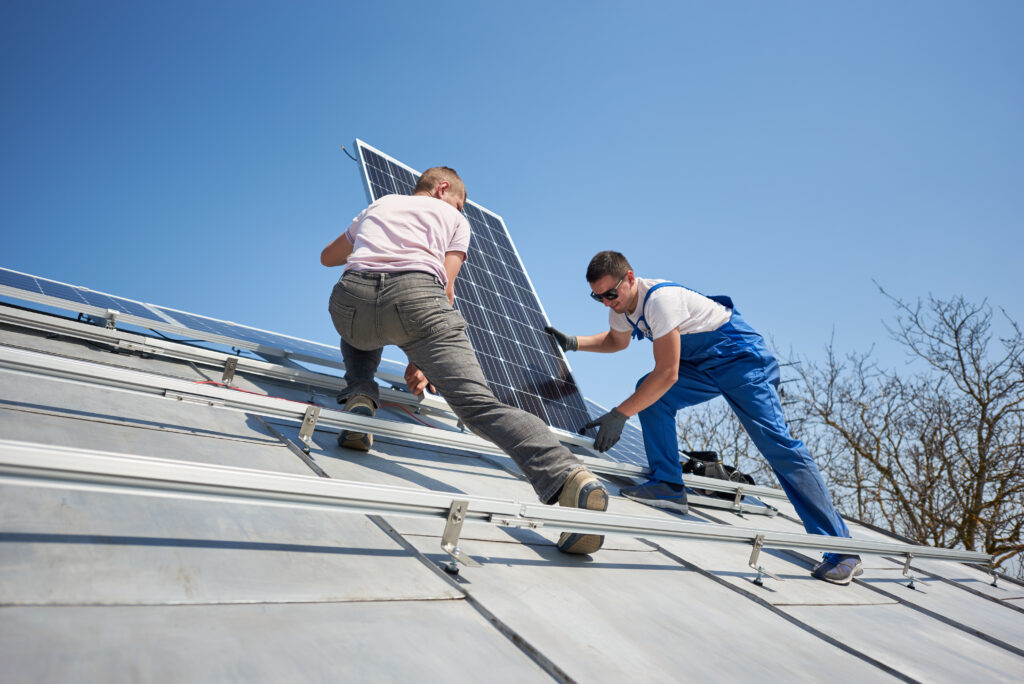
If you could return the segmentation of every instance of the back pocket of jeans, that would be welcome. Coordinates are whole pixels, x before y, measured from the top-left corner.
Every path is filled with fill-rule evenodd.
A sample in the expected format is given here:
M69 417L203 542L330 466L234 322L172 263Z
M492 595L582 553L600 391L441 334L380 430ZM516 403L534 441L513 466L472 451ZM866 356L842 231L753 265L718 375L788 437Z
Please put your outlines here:
M421 338L431 336L443 331L451 326L450 317L446 314L451 310L446 301L442 302L439 296L398 302L396 306L400 317L401 324L409 336L416 338Z
M353 341L354 329L355 307L343 304L332 302L329 308L332 320L336 330L343 339L350 343Z

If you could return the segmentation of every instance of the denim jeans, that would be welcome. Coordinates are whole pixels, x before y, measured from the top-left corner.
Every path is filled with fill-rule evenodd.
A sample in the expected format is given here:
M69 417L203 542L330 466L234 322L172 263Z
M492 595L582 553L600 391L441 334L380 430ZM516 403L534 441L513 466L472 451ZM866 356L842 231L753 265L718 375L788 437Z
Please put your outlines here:
M659 400L639 413L647 456L655 478L676 483L683 482L676 430L676 414L681 409L699 404L721 395L732 409L755 445L770 464L808 533L844 537L850 537L848 528L832 504L831 497L820 472L803 442L793 437L783 415L777 388L780 379L778 363L761 338L734 310L730 321L717 330L681 336L681 358L677 381Z
M493 442L512 458L529 480L542 503L554 503L568 476L582 466L582 462L556 439L543 421L531 414L498 401L488 385L465 331L467 325L461 314L451 306L439 278L424 272L385 273L347 270L332 292L329 307L333 323L341 338L341 348L346 370L347 395L362 394L378 402L379 390L374 378L384 345L393 344L399 346L435 387L461 421L473 432Z

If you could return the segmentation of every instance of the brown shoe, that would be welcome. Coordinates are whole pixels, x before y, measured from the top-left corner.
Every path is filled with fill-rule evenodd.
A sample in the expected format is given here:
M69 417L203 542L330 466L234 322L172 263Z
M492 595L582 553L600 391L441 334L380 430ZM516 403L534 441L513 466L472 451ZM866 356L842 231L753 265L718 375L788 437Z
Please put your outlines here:
M585 468L580 468L572 472L564 484L558 500L559 505L601 511L608 510L608 493L597 478ZM591 554L600 549L604 540L604 535L563 532L560 536L557 546L561 552L576 554Z
M373 434L347 430L342 430L339 435L338 442L340 446L365 452L369 451L373 443ZM347 398L343 411L370 417L375 416L375 405L372 399L364 395L354 395Z

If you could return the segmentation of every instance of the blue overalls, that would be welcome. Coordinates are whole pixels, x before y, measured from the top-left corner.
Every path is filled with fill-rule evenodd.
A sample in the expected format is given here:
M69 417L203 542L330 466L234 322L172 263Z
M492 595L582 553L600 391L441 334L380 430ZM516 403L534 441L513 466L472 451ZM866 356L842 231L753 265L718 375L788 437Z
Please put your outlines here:
M677 382L656 402L639 413L647 456L654 478L672 483L682 483L675 419L678 411L722 395L733 410L755 445L772 467L779 481L809 533L849 537L849 530L832 505L830 495L818 469L802 441L793 438L783 415L777 389L780 379L778 362L766 346L762 337L746 323L727 296L711 296L712 300L731 310L730 320L714 331L680 335L680 364ZM665 282L649 288L641 306L640 317L634 325L633 336L641 340L646 336L638 327L642 321L646 327L644 308L651 293L660 287L681 285Z

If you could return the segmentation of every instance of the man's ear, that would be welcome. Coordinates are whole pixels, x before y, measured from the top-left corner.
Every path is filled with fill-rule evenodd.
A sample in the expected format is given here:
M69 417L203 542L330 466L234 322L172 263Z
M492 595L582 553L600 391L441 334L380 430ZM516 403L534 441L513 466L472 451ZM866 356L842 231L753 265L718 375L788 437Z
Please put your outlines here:
M450 189L451 185L449 181L441 181L434 187L433 197L440 199L444 196L445 192Z

